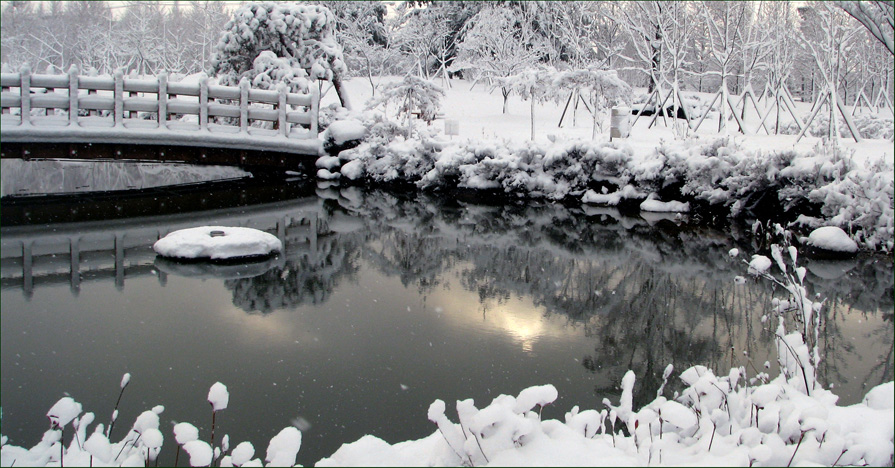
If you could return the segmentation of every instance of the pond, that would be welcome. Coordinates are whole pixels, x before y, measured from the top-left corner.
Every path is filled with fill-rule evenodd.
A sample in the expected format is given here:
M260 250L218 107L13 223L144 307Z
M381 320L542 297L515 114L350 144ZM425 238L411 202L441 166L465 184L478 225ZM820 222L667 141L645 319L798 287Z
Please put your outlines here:
M122 373L132 373L111 438L120 440L140 412L163 404L162 430L168 440L159 463L174 463L173 422L193 422L207 440L212 417L206 398L210 386L219 380L230 389L230 407L217 415L215 434L229 434L232 447L248 439L262 458L270 438L290 424L304 431L297 462L306 466L368 433L393 442L427 436L437 429L425 416L430 402L442 398L454 420L453 401L472 397L480 408L500 394L516 394L525 387L550 383L558 387L559 399L544 411L544 418L560 418L575 405L600 409L603 397L618 402L620 379L629 368L636 371L635 408L655 398L666 365L675 365L666 396L681 388L675 376L696 363L726 374L732 366L744 366L748 374L778 374L772 341L776 320L763 320L778 293L764 280L733 281L747 272L744 260L768 247L736 225L724 232L660 217L632 219L613 210L536 202L493 204L317 183L303 178L232 177L228 180L175 186L150 186L126 192L33 195L48 188L15 190L32 196L5 196L2 201L2 431L14 445L33 446L48 427L45 413L61 396L70 395L107 425L117 398ZM847 405L860 401L867 388L893 379L893 265L890 257L864 253L845 261L803 259L808 291L826 299L819 343L824 356L819 376ZM150 247L157 237L178 228L212 224L237 225L265 229L286 241L283 255L245 265L185 264L158 259Z

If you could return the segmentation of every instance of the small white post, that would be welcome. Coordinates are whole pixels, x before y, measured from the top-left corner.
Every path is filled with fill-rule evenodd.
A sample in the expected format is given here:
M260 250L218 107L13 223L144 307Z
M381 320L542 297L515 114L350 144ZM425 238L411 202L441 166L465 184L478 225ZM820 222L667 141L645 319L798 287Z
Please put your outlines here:
M240 94L239 106L240 110L240 117L239 124L241 133L248 133L248 104L249 82L247 78L243 77L239 82Z
M31 111L30 91L31 71L29 66L23 66L20 72L20 90L21 102L20 106L21 112L21 125L30 125L31 123L30 115Z
M278 121L279 133L284 136L288 136L288 128L286 120L286 110L287 112L286 99L287 90L285 84L281 83L277 86L278 96Z
M317 138L319 131L318 123L319 117L319 112L320 92L319 87L311 83L310 87L311 93L311 105L309 110L310 118L310 134L312 138Z
M72 65L68 71L69 79L69 126L78 126L78 113L79 109L78 94L78 68L76 65Z
M168 97L167 90L167 84L168 76L165 70L158 75L158 113L157 117L159 129L167 129L167 101Z
M199 122L200 130L204 131L208 129L208 76L204 74L200 77L199 86L200 86L199 93L199 105L200 109Z
M114 126L118 127L123 126L123 119L124 115L123 104L124 95L123 88L123 70L119 68L114 75L114 112L113 116L114 122Z

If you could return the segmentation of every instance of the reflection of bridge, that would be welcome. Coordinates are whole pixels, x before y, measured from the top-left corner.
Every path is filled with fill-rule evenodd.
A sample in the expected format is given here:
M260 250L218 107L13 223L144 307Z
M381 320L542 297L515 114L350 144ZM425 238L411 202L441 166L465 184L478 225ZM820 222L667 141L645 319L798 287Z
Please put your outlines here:
M278 166L295 166L295 161L316 158L321 150L318 129L319 89L312 85L310 94L289 93L283 86L277 90L251 89L248 80L243 80L238 87L211 85L206 77L194 83L168 82L166 73L155 77L136 79L128 78L119 73L113 77L81 76L74 69L66 75L31 74L27 71L0 74L2 110L0 129L4 143L69 143L67 158L82 158L74 144L152 145L201 147L286 153L292 161L276 161ZM271 165L269 154L261 161L254 161L244 151L234 163L242 165ZM205 153L193 152L194 156L177 155L182 162L208 163ZM252 127L253 122L271 122L274 129ZM117 159L129 159L128 155L119 150L110 156ZM3 157L23 157L13 151L3 151ZM173 157L161 151L158 160L170 161Z
M280 255L288 259L307 255L314 262L318 255L318 234L321 228L317 214L316 197L305 201L291 201L252 206L250 216L245 207L206 211L195 213L83 223L69 223L48 226L44 224L3 228L0 240L2 247L2 264L0 278L3 290L22 287L26 297L31 297L35 288L42 285L69 283L73 294L78 294L82 281L114 278L117 289L123 288L125 277L157 274L162 285L166 282L166 274L154 265L156 255L151 246L157 240L173 230L204 225L217 225L251 227L273 233L283 242L284 250Z

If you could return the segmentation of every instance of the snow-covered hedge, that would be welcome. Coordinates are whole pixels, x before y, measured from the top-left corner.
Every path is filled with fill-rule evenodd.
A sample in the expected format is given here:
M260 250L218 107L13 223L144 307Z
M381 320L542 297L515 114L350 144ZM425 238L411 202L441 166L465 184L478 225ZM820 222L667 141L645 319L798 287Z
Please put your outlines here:
M676 141L663 144L650 154L638 154L625 142L568 141L547 145L527 141L523 142L467 140L444 147L430 139L408 140L395 136L401 130L379 114L367 114L364 123L369 129L366 141L358 147L340 153L342 176L350 180L383 183L399 182L412 183L425 190L443 190L457 188L500 191L514 197L559 200L579 199L586 203L614 205L625 199L640 201L650 196L664 202L691 202L714 209L723 207L733 218L763 216L757 206L768 198L799 225L812 228L824 225L838 225L865 248L893 251L893 167L880 161L864 168L841 148L819 145L809 154L786 151L765 152L744 149L732 138L721 138L708 141Z

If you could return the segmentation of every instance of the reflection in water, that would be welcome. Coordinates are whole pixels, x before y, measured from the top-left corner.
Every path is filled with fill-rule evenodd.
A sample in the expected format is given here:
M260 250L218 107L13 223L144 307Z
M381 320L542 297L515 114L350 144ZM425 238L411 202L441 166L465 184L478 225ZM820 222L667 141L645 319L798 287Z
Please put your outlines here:
M770 323L762 321L776 292L765 282L733 283L746 269L742 259L764 248L733 227L730 233L676 224L676 220L648 220L623 216L615 210L547 204L480 205L320 185L313 199L243 207L223 214L187 215L191 222L240 225L253 223L285 240L283 255L248 266L176 264L146 254L156 235L136 236L133 226L108 223L86 235L75 254L65 226L29 229L35 259L66 282L88 277L98 265L121 266L121 288L110 293L102 283L83 287L78 298L47 286L26 303L13 290L24 287L22 242L14 258L6 254L10 228L3 228L3 385L4 429L25 424L16 409L40 416L77 375L87 374L85 385L105 385L84 363L110 358L108 373L121 375L121 368L152 381L177 383L178 390L150 388L135 400L166 404L166 417L198 422L208 414L189 412L193 401L202 401L211 381L224 381L234 396L226 417L242 425L230 428L231 440L264 443L291 420L311 421L298 461L306 465L332 453L341 444L371 432L391 442L431 434L424 410L432 400L475 397L478 403L535 384L556 383L562 399L550 411L564 412L576 404L597 408L604 397L617 401L619 380L628 369L636 371L635 406L655 398L665 366L673 363L677 373L696 363L725 373L732 366L744 366L749 375L775 370ZM821 380L836 385L841 405L859 401L866 387L893 379L893 271L891 259L864 255L845 262L805 260L808 290L827 298L821 334ZM93 237L120 231L113 252L87 252ZM41 241L53 238L64 247L57 254L40 256ZM62 329L82 337L78 326L90 329L80 340L51 338ZM275 190L267 186L247 189L233 200L253 200L256 190ZM173 218L160 217L150 230L154 234ZM69 372L64 382L54 377L56 364ZM162 402L154 391L181 392ZM139 281L139 275L158 275L159 281ZM673 378L665 390L671 397L678 379ZM727 254L734 246L744 253L737 259ZM36 382L48 390L36 390L21 382ZM124 341L120 330L139 331ZM37 421L33 436L39 438L43 422ZM84 402L92 411L103 402ZM75 390L96 393L108 388ZM85 270L67 270L82 263Z
M738 286L732 279L746 270L742 260L727 255L732 247L755 252L758 246L739 242L711 229L679 226L666 220L658 226L607 209L587 215L559 205L489 206L443 203L424 197L416 199L351 188L323 192L323 217L344 228L342 234L320 238L321 258L314 262L307 255L254 278L230 279L224 283L233 293L233 303L246 311L264 313L325 302L344 280L354 281L362 261L426 297L457 286L476 295L478 306L452 304L477 313L463 315L502 330L519 342L523 352L532 352L532 345L545 331L544 317L562 317L567 327L580 327L594 342L594 352L581 358L582 367L600 376L596 395L614 395L623 373L632 368L640 378L634 402L643 405L654 398L665 366L672 363L678 371L699 363L720 371L743 365L751 375L766 371L765 362L771 360L772 330L761 321L774 295L772 285L754 281ZM808 284L829 302L821 331L821 344L828 357L820 365L821 380L853 389L848 364L864 354L844 339L843 327L856 311L868 317L879 313L884 323L892 324L892 264L872 256L838 262L803 260L809 269ZM888 350L863 380L868 386L892 379L892 326L874 331L877 344ZM677 387L666 385L669 397ZM849 399L861 397L859 389Z
M283 266L272 269L262 274L249 278L227 279L223 285L233 293L233 304L250 313L268 314L281 309L292 309L300 306L320 304L328 300L343 278L352 278L357 271L358 245L348 238L345 242L338 242L338 237L318 237L318 252L288 259Z
M220 166L199 166L184 164L108 161L100 162L69 161L65 160L26 161L19 159L3 159L0 163L0 196L21 196L39 194L81 193L101 191L113 191L139 189L251 177L251 174L236 167Z

